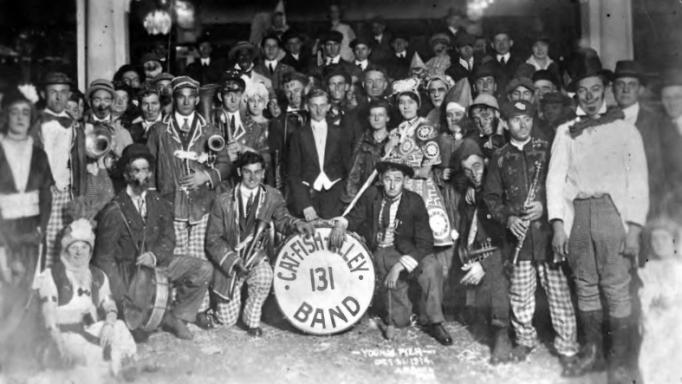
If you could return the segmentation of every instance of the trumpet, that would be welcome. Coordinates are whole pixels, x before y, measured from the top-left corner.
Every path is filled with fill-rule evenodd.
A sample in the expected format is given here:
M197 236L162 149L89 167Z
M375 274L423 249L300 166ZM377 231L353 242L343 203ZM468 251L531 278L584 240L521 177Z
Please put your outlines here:
M109 128L101 124L97 124L90 129L86 129L85 142L85 148L87 157L94 159L98 159L108 154L112 149L112 135Z

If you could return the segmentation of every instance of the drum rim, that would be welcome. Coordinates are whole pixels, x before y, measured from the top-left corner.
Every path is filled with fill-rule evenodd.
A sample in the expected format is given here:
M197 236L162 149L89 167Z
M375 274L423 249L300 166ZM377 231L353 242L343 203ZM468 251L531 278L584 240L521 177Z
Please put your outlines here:
M374 293L376 289L376 271L374 265L374 260L373 255L363 240L361 236L354 232L347 231L346 234L356 239L370 257L373 278L371 281L372 286L370 303L367 307L363 309L358 317L358 321L347 327L330 333L313 333L298 327L290 318L286 316L284 311L277 297L275 289L274 278L273 279L273 283L272 290L275 297L275 301L280 311L289 324L298 331L306 335L313 336L328 336L337 335L348 331L357 325L368 310L374 300ZM297 236L305 236L297 232L286 237L277 248L276 256L274 260L273 271L279 259L282 248L293 238ZM333 229L333 225L327 224L319 224L314 226L317 231L318 228Z

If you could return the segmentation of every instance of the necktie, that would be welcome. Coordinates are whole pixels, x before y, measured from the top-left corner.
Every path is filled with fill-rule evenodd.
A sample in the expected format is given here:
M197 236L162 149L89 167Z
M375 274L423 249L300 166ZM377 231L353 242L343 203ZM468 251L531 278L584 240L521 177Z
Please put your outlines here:
M499 62L500 62L501 65L505 65L506 63L505 58L503 57L501 57Z
M391 206L395 203L395 199L390 199L386 198L385 200L384 198L384 206L381 215L381 226L383 229L387 229L389 227L390 223L390 214Z
M189 120L188 118L184 118L184 122L181 128L182 131L187 132L191 129L190 128L188 120Z
M136 207L139 213L143 220L147 219L146 218L146 208L145 199L141 196L140 196L136 198Z
M232 114L230 120L230 124L229 137L233 137L236 131L236 123L234 114Z
M247 217L249 216L253 207L254 201L254 192L251 192L247 201L245 213Z
M358 63L356 64L358 68L362 70L363 68L362 69L362 64L360 63Z
M66 116L56 116L50 113L44 113L46 112L42 113L42 121L45 122L56 121L64 128L70 128L73 123L74 120L70 117Z
M274 74L274 67L272 63L268 65L269 70L271 74Z

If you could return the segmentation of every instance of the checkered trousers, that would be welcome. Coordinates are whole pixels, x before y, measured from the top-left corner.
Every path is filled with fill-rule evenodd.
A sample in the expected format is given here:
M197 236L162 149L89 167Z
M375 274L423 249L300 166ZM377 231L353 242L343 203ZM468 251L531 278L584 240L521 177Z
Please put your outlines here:
M67 206L71 200L71 193L68 189L64 191L60 191L53 187L51 191L52 197L51 210L46 229L46 261L45 266L47 267L51 266L55 259L57 261L60 251L59 236L61 232L66 225L66 212Z
M224 325L229 326L236 324L241 306L241 287L245 281L247 285L247 297L243 311L242 318L246 326L254 328L259 326L262 312L262 307L266 299L269 294L273 279L273 271L266 259L248 272L246 279L240 279L237 283L233 300L227 301L221 298L217 298L215 313L215 317L218 322Z
M185 255L198 258L203 260L207 260L205 249L205 242L208 219L209 215L205 214L199 222L190 224L190 221L174 221L174 229L176 240L176 245L174 251L174 255ZM210 304L208 290L199 308L199 313L208 309Z
M556 334L554 341L554 346L558 354L570 356L576 354L578 350L576 321L575 314L567 279L561 268L553 268L546 262L541 262L535 265L529 260L522 260L514 267L510 282L510 301L512 312L512 323L516 336L518 344L529 347L534 347L537 342L537 333L532 324L533 317L535 310L535 294L537 287L537 276L548 298L551 320Z

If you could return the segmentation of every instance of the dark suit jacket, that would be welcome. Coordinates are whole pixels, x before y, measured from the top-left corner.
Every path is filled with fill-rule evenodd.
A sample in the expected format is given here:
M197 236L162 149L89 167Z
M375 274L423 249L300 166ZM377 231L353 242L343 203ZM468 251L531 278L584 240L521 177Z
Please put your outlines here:
M304 208L312 206L310 190L321 171L318 161L318 157L310 122L307 122L303 128L292 135L288 154L287 170L294 214L301 213ZM329 121L327 121L328 129L323 167L325 173L332 182L338 179L346 179L349 169L351 147L346 133Z
M304 55L302 51L299 55L299 59L297 61L289 52L282 58L281 62L290 66L294 68L298 72L307 73L310 66L310 62L311 60L310 55ZM306 49L302 49L303 52Z
M311 75L319 79L324 79L326 72L326 68L329 67L324 64L320 65L313 66L310 71ZM340 66L344 70L351 75L356 72L359 68L352 63L341 58L336 65Z
M663 157L666 154L662 152L661 137L661 117L662 111L657 112L648 107L646 107L640 103L640 108L635 125L641 134L646 156L649 174L650 204L650 208L655 208L657 204L663 196L666 176L664 172ZM655 209L650 209L650 217L657 213ZM682 147L678 147L678 151L682 149Z
M200 58L186 67L185 74L200 82L202 85L210 83L220 83L222 75L226 68L226 64L224 61L211 58L209 66L202 66Z
M450 67L446 70L446 74L450 76L454 81L458 81L464 78L470 78L475 68L480 64L478 60L474 59L472 68L468 69L462 66L459 62L459 58L454 58ZM471 78L469 83L472 83Z
M403 255L408 255L419 261L433 252L433 235L429 223L429 217L423 199L417 194L404 188L395 218L397 221L395 233L394 248ZM375 187L370 187L360 199L357 206L348 214L347 219L349 223L348 229L358 233L366 239L369 248L374 252L377 248L377 234L380 229L380 216L381 204L384 197L383 191Z
M147 216L146 221L141 217L128 194L124 189L102 210L99 216L93 261L94 265L102 269L108 276L110 280L111 290L115 300L120 301L126 293L130 282L136 271L135 263L139 255L145 252L153 252L157 260L157 265L167 267L172 259L175 245L175 238L172 205L155 191L148 191L145 199Z
M489 63L494 68L498 75L497 80L497 85L498 93L504 94L506 86L516 73L520 65L524 63L525 60L512 52L508 61L503 65L497 61L497 57L495 53L492 54L492 59Z
M406 54L405 58L398 58L394 52L386 61L386 69L388 72L388 76L393 80L402 79L407 77L409 70L410 63L413 53L408 50Z
M276 66L273 73L271 73L269 68L262 61L255 65L253 70L262 75L268 78L271 82L274 89L277 90L281 89L283 84L283 79L286 74L295 71L293 67L281 61L276 64Z
M661 144L663 157L663 161L668 190L674 189L678 192L682 190L682 138L675 123L667 117L662 120L661 127Z
M478 224L478 228L473 246L476 249L481 247L484 240L489 239L493 246L500 247L503 251L494 257L489 257L484 259L481 264L485 270L492 268L494 263L502 263L501 254L506 253L505 250L507 246L505 239L505 226L496 221L483 200L481 191L476 191L476 205L467 204L466 199L461 199L460 204L458 208L460 213L460 221L457 226L460 242L464 242L460 247L466 247L466 243L471 229L474 213L477 212Z
M392 34L385 30L380 41L376 40L374 36L370 37L370 47L372 51L370 57L371 61L377 64L382 66L386 66L387 62L392 57L393 51L390 42L392 38Z

